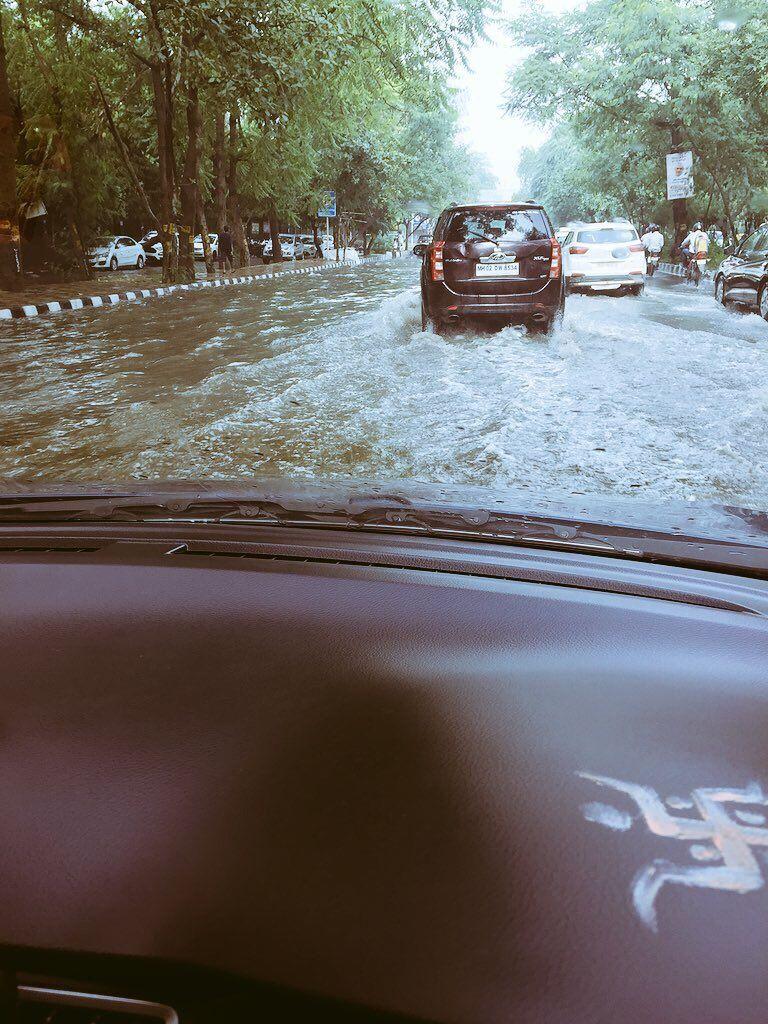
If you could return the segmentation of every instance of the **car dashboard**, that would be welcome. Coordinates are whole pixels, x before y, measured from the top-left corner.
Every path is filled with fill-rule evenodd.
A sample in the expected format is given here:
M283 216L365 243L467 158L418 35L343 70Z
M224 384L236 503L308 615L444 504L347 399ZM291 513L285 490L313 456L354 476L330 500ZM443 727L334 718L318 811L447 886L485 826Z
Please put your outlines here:
M3 654L1 731L0 968L19 1020L96 1020L234 1021L263 1019L548 1024L761 1024L765 1019L768 934L768 743L768 584L759 578L538 547L333 529L182 523L67 523L0 529L0 626Z

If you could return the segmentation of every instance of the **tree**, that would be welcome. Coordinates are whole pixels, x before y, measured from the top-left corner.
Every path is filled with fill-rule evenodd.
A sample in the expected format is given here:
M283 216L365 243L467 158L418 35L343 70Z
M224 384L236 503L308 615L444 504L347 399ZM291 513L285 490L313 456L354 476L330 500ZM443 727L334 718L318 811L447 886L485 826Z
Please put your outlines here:
M570 174L638 210L665 200L664 155L672 150L691 149L695 155L698 196L693 205L698 214L720 212L732 226L748 207L751 194L766 181L766 153L763 140L768 123L764 94L756 88L754 68L762 65L759 55L768 40L768 13L762 0L745 0L743 7L750 16L733 31L724 31L724 0L594 0L585 9L557 16L536 9L511 24L513 39L529 49L529 56L509 78L507 109L550 123L556 130L553 139L576 141L576 150L566 159ZM641 179L632 198L628 193L629 178Z
M483 0L400 0L226 0L17 0L8 8L10 105L25 110L15 162L21 199L44 198L50 213L55 246L82 260L82 247L96 234L130 223L159 229L164 248L163 281L188 280L194 273L192 239L209 219L219 230L227 220L232 228L238 262L249 261L243 222L268 213L276 232L279 221L307 223L316 209L320 192L339 183L349 209L360 204L368 238L391 224L414 192L439 195L437 151L443 155L442 171L464 164L453 141L451 97L446 84L465 48L483 24ZM448 125L429 165L415 155L408 118L430 112L434 139L438 139L440 109Z
M0 285L5 288L16 288L19 278L19 236L16 185L16 161L18 145L18 130L12 105L7 73L6 55L2 19L0 15Z

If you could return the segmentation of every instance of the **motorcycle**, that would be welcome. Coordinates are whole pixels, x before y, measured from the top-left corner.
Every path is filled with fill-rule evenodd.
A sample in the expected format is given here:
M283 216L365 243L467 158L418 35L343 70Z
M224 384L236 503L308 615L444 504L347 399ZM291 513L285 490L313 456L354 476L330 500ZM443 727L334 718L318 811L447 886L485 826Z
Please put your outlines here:
M646 251L647 275L649 278L653 277L658 267L660 260L660 252L648 251Z
M708 261L708 254L704 253L690 253L686 259L686 269L685 278L688 283L692 283L698 288L702 277L706 269L706 265Z

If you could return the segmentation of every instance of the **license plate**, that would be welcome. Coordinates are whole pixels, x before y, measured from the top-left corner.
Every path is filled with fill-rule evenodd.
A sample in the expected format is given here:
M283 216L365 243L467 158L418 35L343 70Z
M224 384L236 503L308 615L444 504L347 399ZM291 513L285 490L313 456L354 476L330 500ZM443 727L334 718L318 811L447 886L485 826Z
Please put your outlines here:
M518 263L498 263L486 264L476 263L475 273L476 277L494 277L519 276L520 272L520 267Z

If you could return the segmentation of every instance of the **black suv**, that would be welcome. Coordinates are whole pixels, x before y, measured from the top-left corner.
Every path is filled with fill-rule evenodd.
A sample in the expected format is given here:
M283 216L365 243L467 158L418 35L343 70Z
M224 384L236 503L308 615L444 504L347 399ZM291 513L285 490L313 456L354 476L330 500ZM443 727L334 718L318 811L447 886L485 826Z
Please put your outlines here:
M768 321L768 221L741 242L736 250L724 260L716 272L715 281L715 294L717 301L723 305L734 304L755 309Z
M422 329L432 326L438 333L443 325L456 325L465 320L482 320L501 324L523 324L549 334L562 315L565 298L560 247L544 209L534 202L498 205L478 204L454 205L443 211L437 222L431 244L414 246L414 253L422 257L421 286Z

